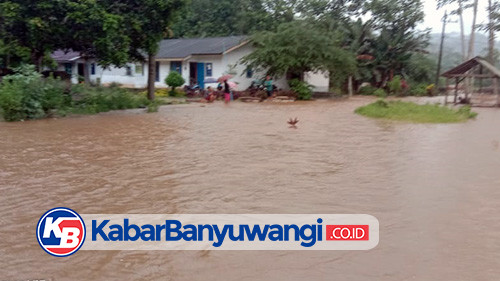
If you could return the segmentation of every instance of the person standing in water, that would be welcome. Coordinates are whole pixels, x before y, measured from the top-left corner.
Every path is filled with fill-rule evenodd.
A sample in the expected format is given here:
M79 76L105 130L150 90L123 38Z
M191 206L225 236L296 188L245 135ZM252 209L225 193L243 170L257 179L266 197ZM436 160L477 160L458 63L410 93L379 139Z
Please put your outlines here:
M264 88L265 86L267 92L267 96L269 99L272 95L273 89L273 81L271 77L271 76L268 75L264 83Z
M225 102L226 104L230 102L231 98L230 89L230 87L226 79L224 82L224 94Z

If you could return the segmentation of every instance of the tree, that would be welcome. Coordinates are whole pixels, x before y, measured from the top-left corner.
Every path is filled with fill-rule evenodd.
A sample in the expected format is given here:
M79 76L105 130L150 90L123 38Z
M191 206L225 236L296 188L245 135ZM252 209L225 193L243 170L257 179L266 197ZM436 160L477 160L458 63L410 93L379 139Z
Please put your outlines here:
M63 23L66 13L66 0L41 0L37 1L21 0L8 0L1 3L2 21L8 24L2 26L2 33L6 35L1 39L7 40L9 45L14 43L14 46L28 49L30 53L31 62L35 65L37 70L40 72L43 56L58 47L63 38L61 36L67 31L67 27ZM3 15L4 10L9 12Z
M303 81L303 73L309 71L325 71L351 73L355 73L355 59L354 54L341 48L341 43L333 33L326 33L312 25L301 21L295 21L280 25L276 32L270 31L261 32L252 37L252 42L256 49L250 54L242 59L242 63L246 64L250 67L265 70L268 74L277 76L286 75L288 79L297 78Z
M141 1L129 0L122 0L118 1L110 0L102 0L107 2L108 7L113 14L123 15L124 21L123 31L130 39L129 54L129 58L134 60L141 61L148 60L148 99L154 100L156 69L155 65L156 61L155 57L159 47L159 42L170 35L169 29L172 25L173 21L181 10L185 3L185 0L145 0Z
M438 9L450 4L457 4L458 8L451 11L452 16L453 15L458 15L460 24L461 41L462 53L462 60L466 60L467 58L466 44L464 23L463 14L464 10L469 8L471 7L470 2L470 0L438 0L437 5Z
M335 30L339 28L343 28L344 24L351 23L352 19L366 12L366 5L370 1L356 0L301 0L297 5L297 12L299 12L303 18L317 23L329 30Z
M491 64L495 65L497 61L497 52L495 49L495 39L496 37L495 32L500 30L500 2L498 1L488 0L488 6L487 10L489 19L488 24L481 26L481 29L488 31L489 36L488 41L488 50L487 54L488 60Z
M175 92L175 88L178 87L182 86L185 82L185 81L181 74L176 71L171 71L167 77L166 76L165 82L168 86L172 87L172 91L170 92L174 93Z
M10 68L12 61L17 62L28 61L30 53L28 49L20 46L18 39L10 32L13 26L21 17L19 4L8 1L4 1L6 2L0 3L0 67Z
M468 54L467 58L470 59L474 56L474 50L475 38L476 26L477 14L478 0L474 0L473 7L473 19L472 23L471 30L469 45Z
M179 21L176 22L172 27L175 37L205 37L239 35L249 35L259 31L270 30L275 30L278 25L282 23L292 21L295 14L295 0L192 0L190 4L186 6Z
M128 54L130 39L122 30L124 23L123 15L117 14L113 14L107 11L108 7L101 5L104 3L91 0L82 0L68 2L67 13L64 23L68 28L64 42L64 49L70 49L74 51L79 52L85 61L84 74L85 83L90 83L89 69L87 63L88 58L97 58L101 66L106 67L110 65L123 66L128 60Z
M374 59L370 61L367 65L374 73L374 82L382 86L396 74L403 74L404 70L409 63L412 55L423 52L428 44L429 38L428 31L419 31L416 26L423 21L424 17L422 2L419 0L374 0L367 6L372 14L374 32L379 35L372 42L372 55Z

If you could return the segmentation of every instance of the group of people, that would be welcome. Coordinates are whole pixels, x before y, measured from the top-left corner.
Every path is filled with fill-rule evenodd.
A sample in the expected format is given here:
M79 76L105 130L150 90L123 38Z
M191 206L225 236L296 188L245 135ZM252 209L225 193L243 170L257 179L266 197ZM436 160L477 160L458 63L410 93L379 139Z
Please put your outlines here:
M233 98L233 95L229 85L228 86L227 80L222 83L219 83L218 87L217 88L218 92L222 91L223 89L224 99L225 103L229 103ZM210 85L206 90L204 97L204 101L210 103L214 102L217 98L217 93Z
M222 91L224 97L224 101L226 104L233 100L233 93L227 79L223 81L217 86L217 90L220 92ZM273 96L273 92L274 88L273 83L271 76L267 76L265 81L263 85L266 91L267 97L267 98L271 98ZM206 91L204 97L204 102L212 103L213 102L217 99L217 93L213 88L209 86Z

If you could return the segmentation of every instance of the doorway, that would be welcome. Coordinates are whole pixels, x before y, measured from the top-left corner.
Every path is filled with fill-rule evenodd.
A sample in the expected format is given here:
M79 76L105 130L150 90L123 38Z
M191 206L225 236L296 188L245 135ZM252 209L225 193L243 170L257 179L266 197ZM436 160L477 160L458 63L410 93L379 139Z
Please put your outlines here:
M190 78L189 85L193 85L197 84L202 90L204 88L205 84L204 79L205 81L205 70L204 72L205 64L203 63L190 62Z

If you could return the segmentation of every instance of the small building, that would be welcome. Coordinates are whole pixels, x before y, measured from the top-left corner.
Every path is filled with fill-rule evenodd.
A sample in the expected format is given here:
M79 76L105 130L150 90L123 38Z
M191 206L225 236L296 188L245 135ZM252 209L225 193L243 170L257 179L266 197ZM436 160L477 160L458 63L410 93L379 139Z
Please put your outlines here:
M161 40L156 57L156 87L163 88L168 86L163 82L171 71L177 71L182 75L188 85L198 84L202 88L209 86L210 81L214 81L219 77L226 74L234 75L233 81L237 83L239 90L245 90L251 85L252 81L264 78L265 73L258 73L240 63L241 59L252 52L253 48L246 36L232 36L230 37L198 38L190 39L175 39ZM87 64L89 68L90 78L93 82L99 82L104 85L114 83L118 83L131 88L146 88L148 75L147 63L143 62L133 63L127 63L125 67L119 68L113 67L103 68L94 60L88 60ZM58 64L58 71L65 71L73 76L72 82L77 84L83 75L85 64L79 53L73 52L56 51L51 56ZM326 92L329 88L329 78L327 73L315 73L309 72L304 75L306 82L312 85L317 92ZM284 77L274 79L274 84L281 89L288 89L288 84Z
M445 104L448 103L449 86L450 82L455 86L452 87L453 93L453 103L468 103L475 106L500 106L500 95L499 88L500 70L495 67L485 59L479 56L466 61L452 69L447 71L440 76L446 77L446 91Z

